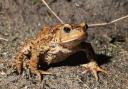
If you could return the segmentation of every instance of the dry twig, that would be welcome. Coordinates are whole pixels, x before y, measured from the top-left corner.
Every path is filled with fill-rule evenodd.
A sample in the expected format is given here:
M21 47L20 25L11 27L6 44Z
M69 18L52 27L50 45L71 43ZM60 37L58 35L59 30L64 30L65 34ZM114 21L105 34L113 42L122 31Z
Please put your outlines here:
M47 1L43 0L42 1L51 12L62 24L64 24L63 20L60 19L58 15L57 17L57 15L49 6L46 2Z
M88 24L88 26L89 28L96 27L104 26L112 24L124 19L128 18L128 15L121 17L117 19L113 20L109 22L100 23L94 24ZM56 14L48 5L45 1L46 0L42 0L42 1L51 12L62 24L64 24L63 20L60 19Z
M0 37L0 40L7 41L9 41L7 39Z
M88 26L89 28L94 27L104 26L112 24L124 19L128 18L128 15L121 17L117 19L113 20L109 22L102 23L94 24L88 24Z

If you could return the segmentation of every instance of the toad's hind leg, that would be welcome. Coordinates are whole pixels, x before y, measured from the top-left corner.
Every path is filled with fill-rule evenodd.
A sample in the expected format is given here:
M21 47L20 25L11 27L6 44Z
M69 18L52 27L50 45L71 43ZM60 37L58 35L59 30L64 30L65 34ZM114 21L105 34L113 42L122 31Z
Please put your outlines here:
M96 59L94 51L90 43L85 43L84 46L84 50L82 49L86 54L87 55L87 59L90 61L88 64L83 64L82 66L86 69L85 72L88 72L86 71L91 70L94 75L95 79L98 80L97 72L102 72L108 75L108 72L99 67L97 63L96 64Z
M23 63L24 63L27 62L23 59L29 59L28 55L29 56L30 56L30 52L31 46L30 44L26 45L28 44L24 44L22 48L21 46L21 49L17 56L16 57L15 61L16 65L16 68L19 74L21 74L23 71L23 66L24 68ZM24 62L24 61L25 61L26 62Z
M41 54L34 52L32 54L31 60L30 58L29 66L31 73L36 74L38 76L38 80L41 81L42 79L41 75L44 74L51 74L51 73L41 70L39 70L39 55Z

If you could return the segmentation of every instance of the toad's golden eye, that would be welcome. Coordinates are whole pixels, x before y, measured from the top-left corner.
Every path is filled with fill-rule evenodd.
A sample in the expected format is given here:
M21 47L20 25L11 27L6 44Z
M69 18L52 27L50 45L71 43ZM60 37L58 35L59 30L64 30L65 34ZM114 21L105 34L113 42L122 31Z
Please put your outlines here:
M71 29L68 27L64 27L63 30L65 33L70 33Z

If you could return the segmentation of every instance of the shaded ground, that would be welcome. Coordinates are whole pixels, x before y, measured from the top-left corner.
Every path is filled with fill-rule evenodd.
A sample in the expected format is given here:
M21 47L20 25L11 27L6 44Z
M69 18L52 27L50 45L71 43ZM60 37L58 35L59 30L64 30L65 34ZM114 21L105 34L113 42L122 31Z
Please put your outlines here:
M11 66L11 62L14 61L14 58L19 49L20 45L24 39L29 39L27 38L33 37L40 31L43 26L48 25L54 25L59 23L55 17L51 14L45 6L41 4L40 0L0 0L0 37L5 37L9 41L0 41L0 89L127 89L128 87L128 18L115 24L105 27L99 27L91 29L88 29L89 36L87 41L91 42L97 54L98 60L97 60L101 67L111 72L111 75L108 77L101 73L98 74L100 79L97 83L91 73L82 74L82 68L78 65L82 63L83 54L82 53L74 55L74 57L69 60L59 64L54 65L48 70L54 73L54 75L46 75L41 83L36 82L29 80L24 79L26 78L19 79L17 74L16 74ZM128 14L128 0L60 0L47 0L50 6L65 22L70 23L78 23L85 20L88 24L91 23L106 22L120 17ZM81 57L80 61L76 61L75 59L79 58Z

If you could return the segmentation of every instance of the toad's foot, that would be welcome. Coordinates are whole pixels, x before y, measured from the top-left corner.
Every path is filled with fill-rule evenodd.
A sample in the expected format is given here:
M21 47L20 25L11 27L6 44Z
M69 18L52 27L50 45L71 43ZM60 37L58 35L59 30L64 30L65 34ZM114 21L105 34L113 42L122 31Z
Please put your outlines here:
M96 80L98 81L97 71L98 72L102 72L108 75L108 72L99 67L96 62L89 62L91 63L80 65L83 66L86 70L82 73L85 73L89 71L93 71L91 72L93 73Z
M36 74L38 78L37 80L41 81L42 79L42 75L51 75L52 73L46 71L40 70L32 70L31 72L34 74Z

